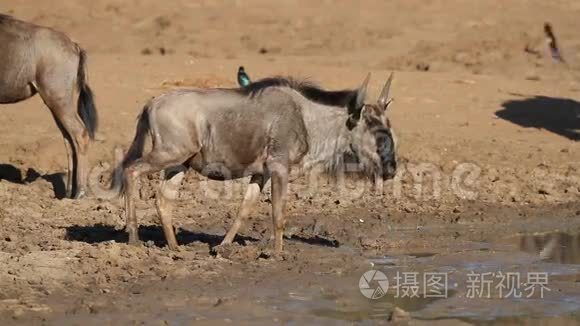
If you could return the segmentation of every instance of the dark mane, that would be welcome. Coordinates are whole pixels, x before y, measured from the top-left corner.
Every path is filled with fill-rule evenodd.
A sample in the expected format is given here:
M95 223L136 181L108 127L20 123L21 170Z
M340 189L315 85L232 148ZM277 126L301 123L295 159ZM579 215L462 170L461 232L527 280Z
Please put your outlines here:
M300 93L305 97L315 102L322 104L331 106L346 107L353 105L356 99L357 90L347 90L331 91L325 90L313 83L308 81L299 81L290 77L268 77L255 81L244 87L238 89L241 93L250 96L254 96L266 88L280 86L292 88Z
M18 19L11 15L0 13L0 24L31 24L33 23L28 23Z
M14 20L14 18L12 16L0 13L0 22L3 22L9 20Z

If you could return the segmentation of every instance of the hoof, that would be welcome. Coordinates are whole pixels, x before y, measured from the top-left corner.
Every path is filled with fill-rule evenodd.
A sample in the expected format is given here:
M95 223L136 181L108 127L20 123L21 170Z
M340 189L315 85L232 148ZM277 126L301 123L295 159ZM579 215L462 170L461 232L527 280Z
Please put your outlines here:
M129 240L128 243L128 245L132 246L137 247L142 245L142 242L139 240Z
M128 245L133 246L140 246L142 245L142 241L141 241L136 237L134 237L130 235L129 234Z
M181 247L179 245L175 244L176 245L171 244L167 244L167 248L172 251L176 251L177 252L181 251Z
M72 199L80 199L88 197L86 195L86 191L82 190L81 190L79 191L78 191ZM69 197L70 199L70 196Z
M287 256L285 252L279 252L275 250L270 250L272 249L268 250L264 250L261 255L268 258L266 259L270 259L274 261L282 261L287 260Z
M226 236L219 245L221 246L225 245L229 245L233 243L233 239L228 239Z

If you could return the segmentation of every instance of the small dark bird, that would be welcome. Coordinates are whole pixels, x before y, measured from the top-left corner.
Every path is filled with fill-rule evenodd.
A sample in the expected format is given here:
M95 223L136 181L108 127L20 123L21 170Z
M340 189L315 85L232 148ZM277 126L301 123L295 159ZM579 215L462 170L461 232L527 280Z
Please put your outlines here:
M561 62L565 62L558 47L557 41L552 29L551 25L549 23L545 23L544 26L544 30L547 40L546 40L548 44L550 51L552 57L557 60Z
M237 77L239 85L243 87L248 86L251 82L250 78L249 77L246 73L243 66L240 66L238 70Z

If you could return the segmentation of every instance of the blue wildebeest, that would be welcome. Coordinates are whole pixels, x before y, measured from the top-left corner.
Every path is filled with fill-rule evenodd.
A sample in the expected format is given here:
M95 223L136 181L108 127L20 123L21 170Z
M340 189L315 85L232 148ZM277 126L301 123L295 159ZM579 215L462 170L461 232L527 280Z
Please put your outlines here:
M283 250L284 209L286 200L289 170L293 165L300 168L318 166L330 174L339 172L347 162L356 162L362 175L383 179L392 178L396 172L395 144L386 114L390 101L388 94L392 75L386 84L376 104L364 104L370 73L358 90L326 91L314 85L280 77L262 79L241 88L176 90L157 97L148 102L139 117L133 142L125 157L113 174L111 188L124 195L129 243L138 243L138 228L134 206L135 183L141 175L166 170L156 200L156 206L169 248L174 250L178 248L172 224L170 198L175 198L186 170L190 168L213 180L228 180L250 176L251 180L236 218L221 244L231 243L245 218L249 215L266 183L271 179L273 233L276 253ZM151 151L144 153L144 147L149 137L152 143Z
M50 111L65 140L68 162L68 172L66 188L67 197L80 198L86 194L88 169L88 143L93 139L97 126L97 115L92 92L87 84L86 73L86 52L62 33L49 28L18 20L9 16L0 14L0 104L16 103L29 98L38 93Z

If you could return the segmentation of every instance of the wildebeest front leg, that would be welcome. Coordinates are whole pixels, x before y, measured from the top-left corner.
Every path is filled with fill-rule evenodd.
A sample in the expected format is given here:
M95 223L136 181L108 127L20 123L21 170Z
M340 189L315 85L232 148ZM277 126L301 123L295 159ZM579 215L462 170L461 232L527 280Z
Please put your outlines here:
M179 192L179 188L185 175L186 167L182 165L177 167L165 170L165 175L156 197L156 207L161 222L168 247L172 250L178 250L178 245L172 223L172 209L171 204L173 200L177 199Z
M374 176L373 188L374 188L375 195L382 196L384 191L384 184L383 180L381 176L377 174L377 175Z
M273 229L275 245L275 251L280 254L283 250L283 235L285 224L285 207L287 194L288 180L288 170L287 166L280 164L273 164L269 166L272 177L271 187L272 197L272 213Z
M252 211L256 205L256 203L263 189L269 178L270 177L266 174L262 175L253 175L251 179L247 189L239 211L237 216L233 224L230 228L226 235L221 243L223 245L232 243L237 233L243 222Z

